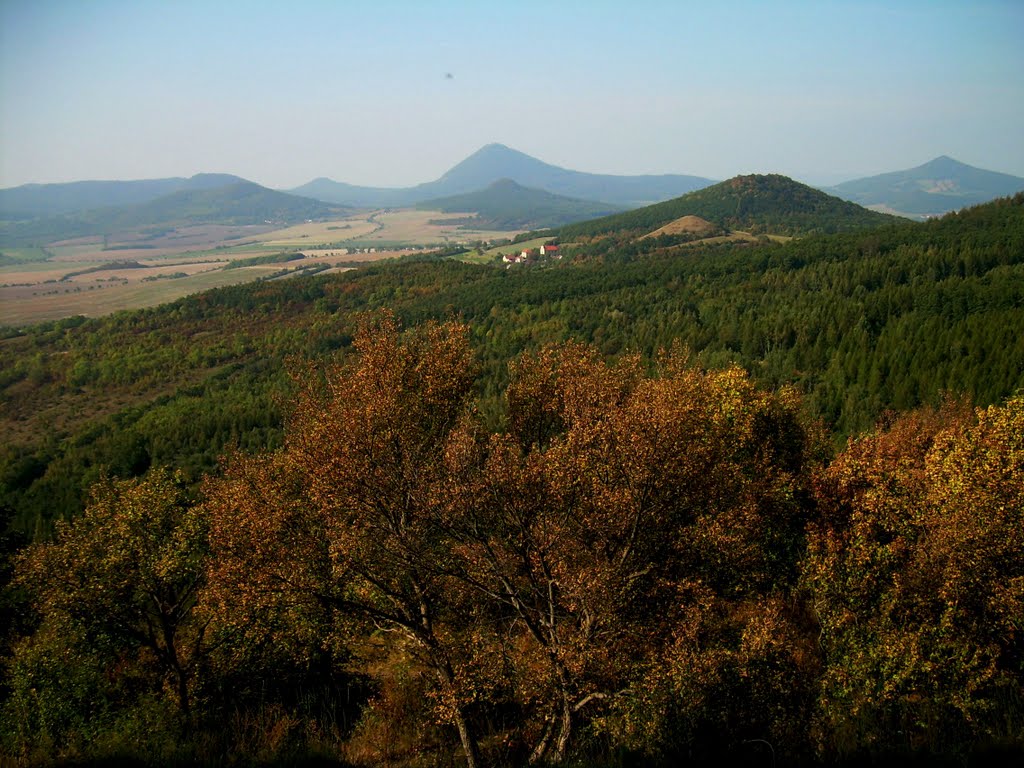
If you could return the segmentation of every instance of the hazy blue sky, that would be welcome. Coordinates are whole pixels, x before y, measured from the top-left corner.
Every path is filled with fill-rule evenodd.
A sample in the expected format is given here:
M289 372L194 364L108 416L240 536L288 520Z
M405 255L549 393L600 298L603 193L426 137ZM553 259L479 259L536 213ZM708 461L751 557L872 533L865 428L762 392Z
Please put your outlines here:
M432 180L486 143L500 142L559 166L605 174L690 173L720 179L747 172L779 172L819 184L914 166L943 153L981 167L1024 176L1024 3L1020 0L792 2L656 2L652 0L469 2L374 0L248 2L127 0L0 0L0 186L85 179L124 179L229 172L281 189L321 176L358 184L401 186Z

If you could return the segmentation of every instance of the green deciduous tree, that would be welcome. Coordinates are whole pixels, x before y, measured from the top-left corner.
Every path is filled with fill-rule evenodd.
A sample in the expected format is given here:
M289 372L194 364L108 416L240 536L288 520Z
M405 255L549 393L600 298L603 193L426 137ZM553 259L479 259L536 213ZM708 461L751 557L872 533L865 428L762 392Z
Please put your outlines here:
M41 622L39 630L21 642L14 653L11 708L31 732L48 735L57 747L75 722L85 728L92 714L101 715L106 707L132 706L138 695L152 695L171 701L185 719L190 715L193 691L207 656L206 621L196 603L205 572L206 531L203 519L196 514L181 480L161 469L137 481L104 481L93 488L91 501L82 515L67 523L58 523L55 541L31 545L17 560L15 581L28 592L30 601Z

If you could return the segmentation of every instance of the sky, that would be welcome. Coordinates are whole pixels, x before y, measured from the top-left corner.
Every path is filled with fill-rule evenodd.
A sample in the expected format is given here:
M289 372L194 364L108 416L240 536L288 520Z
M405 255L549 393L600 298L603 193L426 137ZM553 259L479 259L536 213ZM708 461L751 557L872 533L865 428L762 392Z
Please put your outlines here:
M820 185L912 167L944 154L974 166L1024 176L1024 3L1020 0L894 0L718 2L586 1L307 0L230 2L217 0L0 0L0 187L90 179L137 179L229 172L274 188L288 189L318 177L371 186L408 186L434 179L487 143L498 142L563 168L609 174L681 173L723 179L742 173L780 173Z

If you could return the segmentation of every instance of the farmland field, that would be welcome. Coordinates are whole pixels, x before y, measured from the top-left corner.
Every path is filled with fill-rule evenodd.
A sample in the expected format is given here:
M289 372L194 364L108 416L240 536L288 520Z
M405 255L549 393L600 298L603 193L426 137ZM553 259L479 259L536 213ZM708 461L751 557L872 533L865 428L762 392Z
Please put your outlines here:
M376 231L380 226L369 217L364 215L337 221L310 222L270 232L260 237L260 241L264 246L279 247L305 247L311 244L332 244L364 237Z
M310 222L266 233L258 238L260 246L274 248L300 248L304 251L322 246L328 249L349 246L359 247L381 243L392 245L421 245L449 243L463 243L509 237L517 232L468 228L460 226L467 219L466 214L453 214L407 209L385 209L336 221Z
M275 266L251 267L226 271L218 267L177 279L162 279L146 282L136 279L103 284L97 282L87 286L76 282L0 288L0 325L20 325L56 319L73 315L97 316L125 309L148 307L171 301L183 296L217 287L247 282L277 270Z
M359 213L338 220L303 223L292 227L206 225L130 231L54 242L42 247L0 249L5 258L0 259L0 325L22 325L76 315L96 316L123 309L152 306L205 290L310 269L344 270L366 262L402 256L427 247L508 237L516 233L463 229L444 220L465 219L465 215L398 209ZM260 262L227 269L231 262L255 258ZM296 261L296 252L305 258Z
M460 223L465 221L467 217L464 213L445 214L434 211L426 211L406 209L397 209L384 211L374 215L374 219L381 224L381 228L368 237L362 238L367 242L379 241L399 243L419 244L448 242L453 243L469 243L479 240L488 240L511 237L518 234L518 230L510 232L459 227Z

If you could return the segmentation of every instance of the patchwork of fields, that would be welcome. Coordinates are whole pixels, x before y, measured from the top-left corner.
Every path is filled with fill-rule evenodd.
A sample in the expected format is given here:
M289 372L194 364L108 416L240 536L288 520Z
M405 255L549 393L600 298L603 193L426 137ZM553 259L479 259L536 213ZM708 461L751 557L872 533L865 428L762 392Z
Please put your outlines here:
M55 242L42 247L0 249L0 325L17 326L75 315L96 316L120 310L153 306L208 289L262 279L275 279L314 271L343 270L359 264L453 244L510 237L518 233L459 228L465 215L399 209L357 213L344 219L305 223L290 227L205 225L155 230L141 230Z

